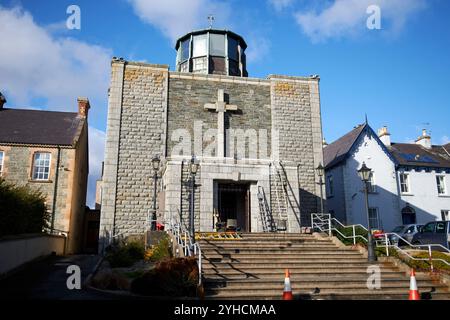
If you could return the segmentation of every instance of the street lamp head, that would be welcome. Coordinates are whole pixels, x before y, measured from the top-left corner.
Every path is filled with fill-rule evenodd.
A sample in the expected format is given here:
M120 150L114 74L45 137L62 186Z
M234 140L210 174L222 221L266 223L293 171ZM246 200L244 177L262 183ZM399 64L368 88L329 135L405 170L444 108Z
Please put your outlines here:
M325 172L325 168L323 166L321 162L317 168L316 167L316 172L319 177L323 177Z
M198 170L199 165L197 160L196 159L194 155L193 155L191 159L190 166L190 171L192 175L196 175L196 174Z
M160 156L154 156L152 160L152 164L153 170L158 171L160 167L160 163L161 161L159 157Z
M360 177L363 182L368 182L370 178L370 175L372 170L366 166L365 162L363 162L362 166L358 171L358 173Z

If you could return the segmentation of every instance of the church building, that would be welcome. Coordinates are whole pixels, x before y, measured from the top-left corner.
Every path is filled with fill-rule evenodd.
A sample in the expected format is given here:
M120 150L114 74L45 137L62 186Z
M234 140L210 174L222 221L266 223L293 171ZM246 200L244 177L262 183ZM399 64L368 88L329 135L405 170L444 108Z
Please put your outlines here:
M102 190L100 240L142 233L150 228L155 211L158 225L164 225L173 220L189 225L192 212L196 232L235 230L243 232L269 232L273 231L300 232L302 226L310 226L310 214L320 210L320 188L315 170L323 161L320 101L318 76L299 77L295 76L270 75L263 79L249 77L246 66L246 41L234 32L209 28L189 33L176 40L176 70L172 71L165 65L126 61L120 58L113 58L109 99L106 146ZM190 183L195 175L195 187Z

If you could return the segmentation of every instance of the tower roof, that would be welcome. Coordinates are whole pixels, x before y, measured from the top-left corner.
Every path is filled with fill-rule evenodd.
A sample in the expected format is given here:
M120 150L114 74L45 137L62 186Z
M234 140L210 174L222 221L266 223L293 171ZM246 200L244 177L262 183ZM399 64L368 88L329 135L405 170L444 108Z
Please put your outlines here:
M187 39L191 36L203 34L207 33L222 34L227 34L240 41L241 45L244 50L248 47L243 37L236 33L232 31L224 29L217 29L208 28L204 29L201 29L192 31L184 35L177 39L175 47L177 51L179 47L181 42Z

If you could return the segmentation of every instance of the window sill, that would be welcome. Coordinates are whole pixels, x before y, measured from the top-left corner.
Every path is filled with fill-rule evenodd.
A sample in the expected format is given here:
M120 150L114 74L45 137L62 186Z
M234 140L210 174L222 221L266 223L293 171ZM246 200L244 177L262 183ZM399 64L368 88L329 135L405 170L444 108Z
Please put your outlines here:
M414 196L414 194L410 193L401 193L401 196Z
M53 181L51 180L39 180L29 179L28 182L31 183L53 183Z
M437 196L440 198L450 198L450 195L444 194L440 195Z

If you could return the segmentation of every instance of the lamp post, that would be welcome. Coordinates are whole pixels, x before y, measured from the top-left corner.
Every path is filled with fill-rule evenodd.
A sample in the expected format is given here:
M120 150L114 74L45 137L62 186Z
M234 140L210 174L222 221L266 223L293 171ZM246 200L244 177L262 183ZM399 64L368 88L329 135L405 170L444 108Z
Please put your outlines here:
M368 260L369 262L373 262L377 260L375 253L374 248L372 233L370 223L369 209L368 194L368 184L372 170L366 166L365 162L363 162L362 166L358 171L358 173L364 185L365 200L366 214L367 216L368 234L367 238L368 242Z
M323 193L323 186L324 182L323 181L323 177L325 173L325 169L322 164L321 162L317 168L316 167L316 172L319 177L320 192L320 196L321 212L319 213L324 213Z
M156 219L157 221L156 212L156 205L157 189L157 185L158 173L160 166L160 160L159 156L155 156L152 160L152 167L154 171L153 179L154 184L153 203L151 227L151 230L154 231L156 230Z
M197 173L199 165L193 154L189 166L191 178L191 185L190 204L191 202L190 209L190 232L193 243L195 243L195 231L194 218L195 212L194 208L195 194L195 177Z

